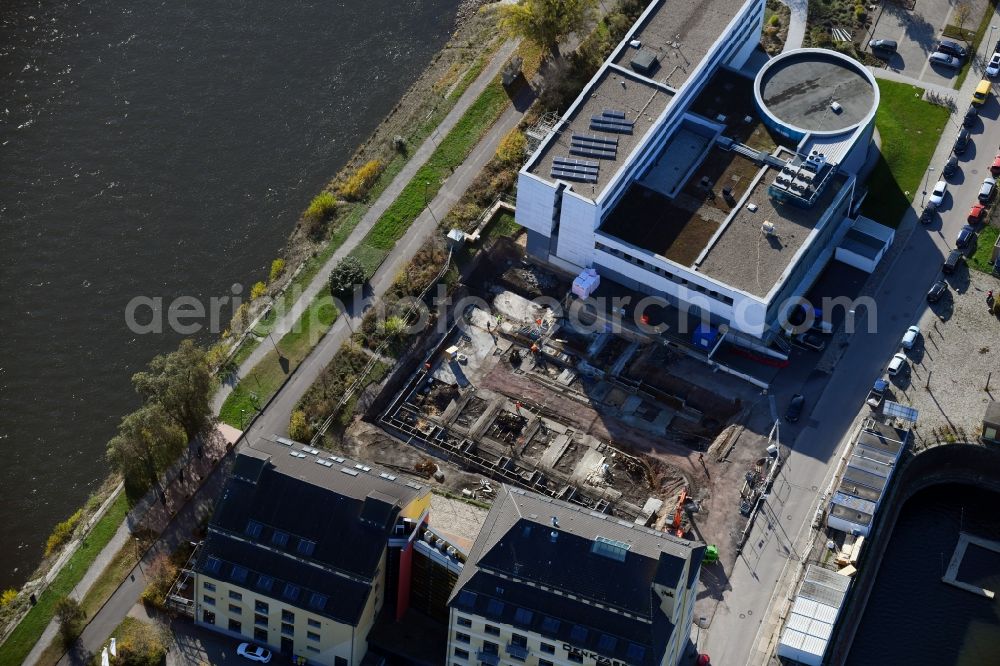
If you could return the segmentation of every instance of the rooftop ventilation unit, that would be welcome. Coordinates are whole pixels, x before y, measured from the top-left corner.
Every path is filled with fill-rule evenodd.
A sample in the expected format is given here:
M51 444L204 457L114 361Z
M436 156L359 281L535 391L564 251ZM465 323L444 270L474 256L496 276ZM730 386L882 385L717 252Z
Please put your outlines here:
M775 225L769 221L764 221L761 228L763 233L767 236L775 236Z
M648 76L653 74L659 68L659 61L656 54L652 51L648 49L640 49L631 60L630 64L633 70L640 74Z
M841 113L843 109L841 105L837 102L833 101L830 105L831 110L836 114L840 114Z

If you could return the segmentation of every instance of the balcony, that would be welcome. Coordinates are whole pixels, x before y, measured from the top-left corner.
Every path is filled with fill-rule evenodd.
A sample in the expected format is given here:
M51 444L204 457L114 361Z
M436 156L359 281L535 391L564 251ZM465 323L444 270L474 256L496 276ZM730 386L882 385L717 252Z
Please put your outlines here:
M486 664L489 666L499 666L500 660L499 655L495 653L482 651L481 650L476 652L476 657L479 662Z
M529 649L524 646L512 643L508 643L506 646L506 652L513 658L520 661L525 661L529 655Z

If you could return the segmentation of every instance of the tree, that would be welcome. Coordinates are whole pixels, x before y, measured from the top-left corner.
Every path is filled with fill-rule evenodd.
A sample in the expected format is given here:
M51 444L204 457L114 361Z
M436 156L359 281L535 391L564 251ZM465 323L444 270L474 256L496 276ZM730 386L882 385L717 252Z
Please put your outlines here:
M340 261L335 268L331 271L330 282L331 293L335 296L344 296L351 293L354 289L365 281L365 271L363 265L356 257L349 255Z
M128 496L132 498L141 497L149 487L158 487L159 473L174 461L188 442L185 432L166 412L161 404L153 402L124 417L119 426L117 435L109 441L107 448L107 459L112 466L122 474Z
M516 4L502 5L500 12L500 27L512 36L524 38L549 51L554 59L559 59L560 55L558 43L562 38L585 27L594 17L598 0L522 0Z
M502 138L496 150L496 157L506 165L515 165L520 166L520 162L523 160L527 145L525 136L520 130L515 127Z
M67 596L59 600L55 607L55 614L59 624L60 633L64 641L67 645L72 643L81 633L86 616L78 601L71 597Z
M167 652L166 631L160 626L138 620L127 616L118 629L120 635L117 645L118 658L113 660L116 665L127 666L158 666L163 663Z
M971 4L968 0L960 0L955 6L953 12L953 19L960 30L963 29L965 24L971 16L972 9Z
M158 402L169 416L184 429L188 439L193 438L209 425L212 417L210 400L213 387L212 372L206 351L190 340L183 340L175 352L155 357L149 364L147 371L136 373L132 379L135 389L145 400Z

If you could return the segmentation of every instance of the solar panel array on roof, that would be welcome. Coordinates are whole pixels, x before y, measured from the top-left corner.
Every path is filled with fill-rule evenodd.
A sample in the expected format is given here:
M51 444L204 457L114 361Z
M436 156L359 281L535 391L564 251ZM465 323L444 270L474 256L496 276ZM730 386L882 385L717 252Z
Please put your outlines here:
M598 178L599 164L595 162L565 158L554 158L551 170L551 177L584 182L596 183Z
M570 154L586 157L592 157L600 159L615 159L617 155L617 138L605 138L588 135L574 134L571 138Z
M633 134L634 122L625 120L625 113L617 110L604 109L600 115L591 116L590 129L612 133L625 134Z

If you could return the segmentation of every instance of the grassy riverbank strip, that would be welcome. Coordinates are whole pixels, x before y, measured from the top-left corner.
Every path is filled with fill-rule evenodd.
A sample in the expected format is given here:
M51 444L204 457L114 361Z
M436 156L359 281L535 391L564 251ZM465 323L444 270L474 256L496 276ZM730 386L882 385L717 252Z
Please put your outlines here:
M0 647L0 664L19 664L23 662L54 616L55 607L58 601L69 594L82 578L97 556L109 542L123 521L128 511L127 501L124 493L119 493L102 518L95 523L76 551L68 560L54 580L42 593L35 604Z

